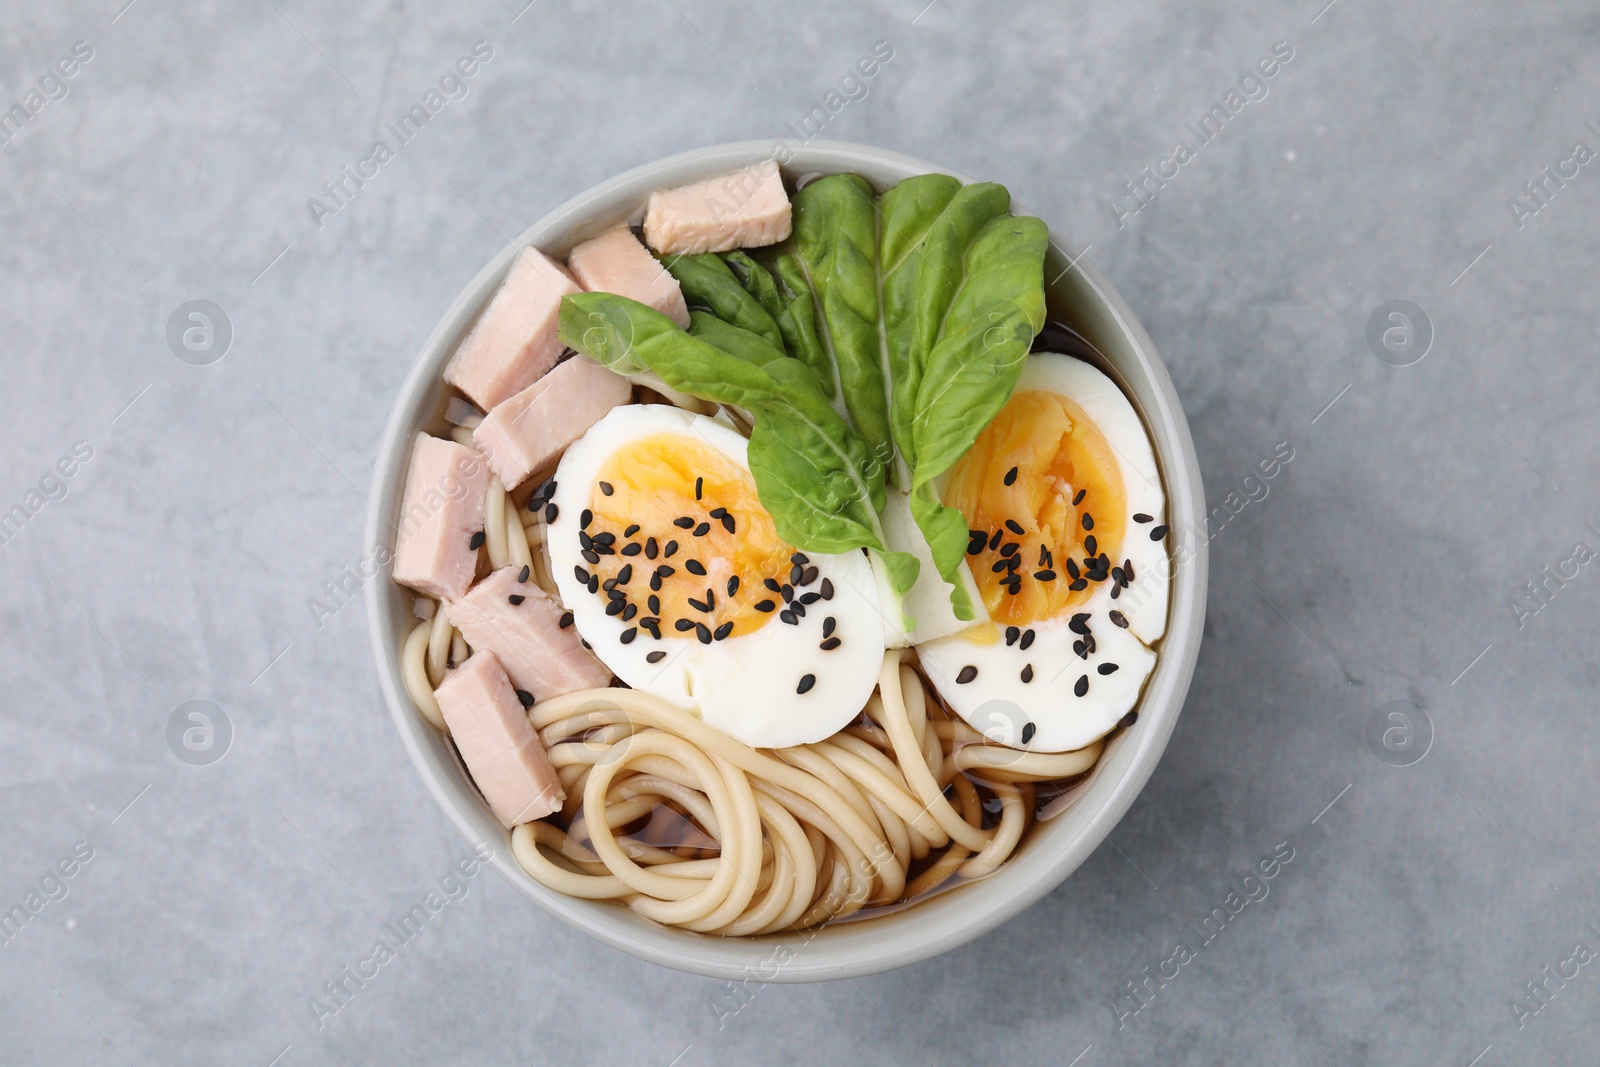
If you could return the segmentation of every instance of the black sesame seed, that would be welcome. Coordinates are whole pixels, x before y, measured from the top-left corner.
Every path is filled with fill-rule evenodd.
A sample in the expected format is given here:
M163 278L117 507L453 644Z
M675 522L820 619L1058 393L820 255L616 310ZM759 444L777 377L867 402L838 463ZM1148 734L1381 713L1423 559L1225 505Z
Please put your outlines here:
M662 576L658 573L652 573L649 583L649 587L653 592L657 592L661 589L662 581Z
M1087 694L1089 687L1089 680L1087 675L1082 675L1075 685L1074 690L1075 696L1082 698Z
M586 561L592 564L599 564L600 553L591 548L589 549L584 549L580 554Z
M1132 584L1135 580L1134 569L1131 560L1125 559L1122 567L1126 584Z
M1086 494L1086 489L1079 489L1073 498L1072 502L1073 506L1078 506L1084 498Z
M609 483L605 481L599 481L598 486L602 494L609 497L614 494L614 487Z
M985 543L981 541L974 543L969 543L967 550L967 554L973 556L980 554L984 549Z
M684 632L693 629L696 624L692 619L678 619L675 623L675 629L680 632Z
M769 590L775 592L780 592L782 587L780 583L774 578L768 577L763 580L763 586Z
M592 651L592 645L585 639L580 638L580 643L584 649Z
M1005 571L1010 570L1007 559L1001 558L991 565L991 572L997 574Z
M798 621L793 611L786 609L779 613L779 618L784 622L791 625L796 625Z
M836 627L836 619L830 615L824 618L822 626L822 634L824 638L831 637Z
M1117 728L1124 729L1131 727L1137 721L1138 715L1138 711L1134 710L1128 712L1117 724Z
M676 568L667 564L659 564L655 570L654 574L664 579L670 577L676 573Z
M694 628L697 639L703 644L709 645L712 641L711 629L702 623L696 623Z
M1014 520L1007 518L1004 524L1008 530L1014 534L1020 536L1025 532L1023 527Z
M1021 739L1023 744L1029 744L1036 731L1036 725L1031 722L1024 724L1021 734Z
M1036 635L1034 630L1030 628L1022 634L1019 644L1019 648L1025 650L1031 647L1034 642Z
M736 521L732 515L723 515L720 520L726 532L731 534L736 532Z
M729 578L726 587L727 595L731 597L736 594L740 584L739 576L735 575Z
M1119 668L1119 664L1108 662L1098 666L1097 670L1100 675L1109 675L1116 672Z
M703 565L698 560L690 559L685 563L685 567L688 572L699 576L703 576L707 573Z
M624 585L630 582L633 575L633 568L632 564L627 564L622 569L617 572L616 579L617 583Z
M824 578L821 583L819 590L823 600L831 600L834 592L832 583L830 579Z
M1005 642L1008 647L1014 645L1020 636L1021 630L1016 626L1012 625L1007 627L1005 633Z
M1094 526L1092 515L1086 511L1082 516L1082 525L1085 530L1092 530Z
M802 577L805 569L799 564L792 564L789 574L789 584L794 585L798 585L802 584Z
M1095 537L1091 534L1086 537L1084 541L1084 548L1087 553L1092 556L1097 553L1097 542Z
M586 530L593 520L593 515L590 509L585 508L580 514L580 530Z
M671 558L678 550L679 546L677 540L669 540L663 550L663 558Z
M695 524L693 518L686 516L680 516L673 521L675 526L684 529L691 529Z
M797 686L796 692L799 694L804 694L810 691L815 684L816 678L814 674L809 673L802 676Z
M517 580L520 583L524 583L528 581L531 573L531 569L529 565L524 565L521 569Z
M661 650L656 650L647 654L646 658L647 662L654 664L659 662L666 657L666 652Z
M615 588L613 578L607 582L611 587L606 588L607 598L612 601L625 601L627 597L625 593Z
M803 586L813 584L818 579L818 568L815 566L806 566L801 576L801 580L798 584Z
M766 613L773 611L776 606L775 602L769 599L763 599L754 605L756 610Z
M582 549L592 549L594 542L590 535L580 530L579 535L579 544Z
M1009 470L1004 477L1004 485L1009 486L1014 484L1018 475L1018 467L1014 466Z
M1009 542L1001 546L1000 551L1001 556L1008 558L1019 551L1019 545L1015 542Z
M635 639L637 635L637 628L633 627L629 627L619 635L619 642L624 645L632 643Z
M716 519L720 519L728 514L726 507L719 507L714 509L713 509L708 513L711 518Z
M698 537L702 537L709 533L710 529L710 524L706 522L702 522L693 528L693 536Z
M815 603L822 599L821 594L815 591L804 593L804 594L797 598L798 603L802 605L810 605Z
M1143 513L1135 513L1132 517L1135 522L1141 524L1146 524L1152 522L1153 518L1151 515Z
M791 564L797 564L804 566L810 562L809 557L802 552L797 551L791 555L790 560Z
M547 524L553 524L557 519L559 512L558 506L552 502L546 505L544 512L544 519Z
M629 602L624 609L621 617L623 622L630 622L637 614L637 606Z
M575 565L574 572L576 579L581 583L585 584L589 581L590 575L588 571L580 565Z
M558 624L559 628L564 629L573 625L574 617L573 612L569 610L564 612L561 616Z
M1039 566L1044 567L1049 567L1050 554L1047 546L1041 542L1039 556Z
M702 499L703 491L703 477L697 477L695 483L695 498L697 501Z
M1015 572L1019 570L1021 563L1021 558L1020 554L1015 554L1007 557L1003 560L1008 571Z
M830 651L839 647L842 643L840 638L836 636L830 637L820 643L819 648L824 651Z
M652 614L659 614L660 610L660 601L658 595L652 594L647 599L647 606Z
M1080 639L1073 641L1072 650L1080 659L1087 659L1088 655L1088 647L1085 640Z
M959 672L956 679L958 684L967 684L973 681L978 675L978 669L972 665L965 665Z
M726 639L732 633L734 625L732 621L727 621L717 627L713 634L714 640L719 641Z
M803 601L797 600L790 604L789 610L798 618L804 618L806 611Z
M995 550L999 545L1004 533L1002 529L995 529L987 542L987 546L990 551Z
M611 616L615 616L620 615L625 606L625 602L619 598L608 602L605 611L606 615Z
M1066 569L1071 578L1075 580L1079 578L1081 574L1077 564L1069 558L1064 561Z
M533 695L527 691L522 689L516 689L515 692L519 701L524 708L532 707L535 702Z
M1090 613L1076 613L1069 620L1068 627L1072 632L1080 634L1089 634L1089 629L1087 623L1090 617Z
M592 575L589 580L587 587L588 592L592 594L597 592L599 588L599 581L598 576Z
M1028 664L1023 669L1020 674L1020 679L1024 684L1032 682L1034 675L1034 671L1032 665Z
M638 555L642 550L642 546L636 542L629 542L621 551L621 556L630 557Z
M635 523L629 525L624 531L623 537L632 537L640 531L641 527L639 524Z
M513 594L507 597L509 602L513 606L517 606L521 604L525 601L526 597L521 594Z
M486 540L486 535L484 531L479 531L472 534L469 540L469 549L474 551L483 546Z
M1164 539L1168 531L1167 525L1160 525L1153 528L1150 533L1150 540L1159 542Z
M1110 598L1114 600L1119 598L1122 587L1121 585L1114 584L1110 592Z
M596 547L605 546L613 546L616 540L615 534L608 532L603 532L594 536L593 541Z
M647 559L653 560L658 557L659 550L659 546L655 537L651 536L646 539L644 550Z
M640 626L648 630L655 639L660 639L660 634L659 619L655 617L645 617L640 620Z
M707 613L711 611L711 606L702 601L692 598L688 598L687 603L696 610L703 613Z
M792 603L794 599L794 591L791 585L785 583L780 588L780 594L786 603Z
M1035 579L1042 582L1052 582L1057 578L1056 573L1052 570L1041 570L1034 573Z

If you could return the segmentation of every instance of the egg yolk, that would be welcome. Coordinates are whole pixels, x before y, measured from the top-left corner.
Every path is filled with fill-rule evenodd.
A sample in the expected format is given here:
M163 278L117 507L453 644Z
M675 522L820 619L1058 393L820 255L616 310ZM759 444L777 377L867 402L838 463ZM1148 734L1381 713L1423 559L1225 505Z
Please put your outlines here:
M623 605L612 612L654 637L720 640L757 630L786 605L780 592L765 583L780 587L789 580L795 550L778 536L771 516L760 503L751 474L713 447L691 436L663 433L633 440L614 451L601 467L591 498L583 540L589 570L600 582L599 596Z
M1118 558L1126 524L1126 495L1117 458L1101 431L1070 398L1046 391L1018 391L951 472L943 502L962 511L969 528L968 562L993 622L1003 625L1025 625L1055 616L1087 600Z

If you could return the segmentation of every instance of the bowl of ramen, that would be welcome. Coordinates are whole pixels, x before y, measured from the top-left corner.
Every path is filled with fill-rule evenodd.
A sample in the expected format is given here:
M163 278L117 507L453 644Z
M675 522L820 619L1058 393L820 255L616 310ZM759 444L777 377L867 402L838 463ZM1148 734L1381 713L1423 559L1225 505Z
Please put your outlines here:
M801 147L750 142L702 149L638 168L587 191L530 227L467 285L427 340L399 392L377 463L366 532L384 571L366 589L380 683L405 747L441 808L488 862L539 907L605 943L657 964L715 977L804 982L874 973L937 955L986 932L1052 891L1104 840L1154 770L1182 708L1202 635L1207 569L1201 480L1184 413L1154 346L1124 301L1082 255L1011 200L1007 190L895 152L820 140Z

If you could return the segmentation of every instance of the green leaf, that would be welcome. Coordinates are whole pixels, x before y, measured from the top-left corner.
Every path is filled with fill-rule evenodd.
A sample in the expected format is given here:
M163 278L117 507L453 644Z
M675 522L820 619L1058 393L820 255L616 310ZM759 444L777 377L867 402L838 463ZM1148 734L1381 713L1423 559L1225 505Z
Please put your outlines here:
M959 573L965 557L969 531L965 518L959 510L942 504L933 490L931 483L924 483L912 491L909 500L911 513L928 544L932 557L941 576L949 585L952 610L959 620L973 620L976 616L975 608Z
M787 351L810 367L817 376L827 396L832 399L839 395L836 371L817 336L812 293L803 273L792 255L780 255L775 258L771 271L742 252L733 252L725 257L730 266L773 317L783 338Z
M880 343L876 259L877 228L875 199L870 185L859 175L843 174L817 179L804 187L793 197L793 233L787 248L813 294L818 338L838 374L840 392L852 422L886 466L893 460L894 449L889 422L889 373Z
M691 335L715 346L725 352L758 366L766 366L774 361L789 358L783 350L774 346L766 338L739 327L727 323L708 312L696 310L690 312L691 323L689 329Z
M751 294L720 256L708 254L667 256L662 265L679 283L687 304L707 309L726 322L756 333L781 348L784 343L782 335L772 317L757 298Z

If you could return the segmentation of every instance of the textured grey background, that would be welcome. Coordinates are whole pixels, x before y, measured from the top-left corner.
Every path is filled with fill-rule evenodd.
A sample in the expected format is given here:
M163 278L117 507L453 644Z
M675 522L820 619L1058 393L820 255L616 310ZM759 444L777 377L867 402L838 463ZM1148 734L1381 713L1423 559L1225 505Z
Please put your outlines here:
M1594 1063L1600 966L1585 967L1520 1029L1511 1002L1599 931L1594 638L1600 569L1590 563L1520 627L1511 602L1580 543L1600 548L1595 279L1600 176L1587 166L1520 229L1506 202L1600 123L1593 5L1482 0L1244 2L893 3L723 7L703 0L596 3L236 3L7 4L0 26L0 101L18 100L77 39L95 56L0 154L2 511L19 502L77 441L94 456L0 551L0 905L16 905L81 840L94 857L0 952L0 1060L9 1063L975 1063ZM725 984L650 968L568 931L483 874L320 1030L308 1003L467 851L416 780L379 702L359 603L316 623L307 602L361 559L360 518L378 436L407 363L447 302L504 240L568 196L628 166L708 142L781 136L881 39L895 56L825 134L902 149L998 181L1091 253L1136 308L1170 363L1216 504L1283 441L1296 458L1214 538L1209 628L1190 700L1162 765L1109 844L1039 906L982 941L936 961L854 983L749 989L737 1015ZM348 206L316 228L305 202L480 38L495 58ZM1296 58L1121 229L1108 199L1282 39ZM1118 1029L1118 988L1170 954L1279 841L1296 857L1221 936ZM180 302L203 297L225 308L236 337L220 363L194 368L168 351L164 324ZM1363 339L1369 313L1390 298L1425 307L1436 337L1420 364L1385 366ZM1425 708L1435 739L1420 764L1386 766L1363 739L1369 714L1392 699ZM167 718L191 698L224 707L235 737L220 763L187 767L168 750Z

